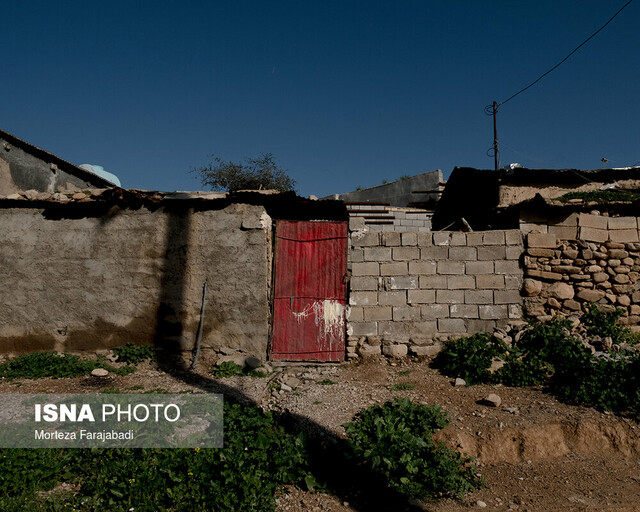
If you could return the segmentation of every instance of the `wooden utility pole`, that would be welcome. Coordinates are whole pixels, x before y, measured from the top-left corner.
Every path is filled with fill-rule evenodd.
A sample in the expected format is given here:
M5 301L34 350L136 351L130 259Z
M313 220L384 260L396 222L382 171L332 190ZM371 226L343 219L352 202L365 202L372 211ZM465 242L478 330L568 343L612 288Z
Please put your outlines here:
M494 138L493 148L494 156L494 163L495 171L498 171L498 149L497 126L497 115L498 107L497 102L494 101L492 105L493 124Z

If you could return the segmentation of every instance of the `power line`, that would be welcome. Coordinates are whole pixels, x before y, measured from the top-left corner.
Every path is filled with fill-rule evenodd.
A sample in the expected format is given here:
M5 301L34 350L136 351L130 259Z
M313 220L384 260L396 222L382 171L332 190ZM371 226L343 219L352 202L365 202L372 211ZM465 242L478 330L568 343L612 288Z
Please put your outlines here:
M618 16L633 0L628 0L612 17L597 30L593 33L559 62L528 85L497 105L498 106L503 105L520 94L524 92L540 81L543 78L555 70L567 60L583 46L600 32Z

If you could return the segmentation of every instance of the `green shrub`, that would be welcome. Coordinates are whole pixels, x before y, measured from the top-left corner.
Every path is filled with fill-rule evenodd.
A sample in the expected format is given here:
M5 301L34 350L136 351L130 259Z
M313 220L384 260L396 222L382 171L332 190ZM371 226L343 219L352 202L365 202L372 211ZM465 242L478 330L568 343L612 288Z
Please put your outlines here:
M567 402L591 406L606 410L624 411L629 410L640 412L640 355L636 354L632 357L625 357L620 355L597 359L581 341L571 337L569 329L572 324L567 320L555 318L547 322L531 324L516 343L507 349L504 366L490 377L487 371L493 351L487 336L464 338L448 344L444 352L444 360L440 362L441 371L450 376L468 376L467 383L489 382L500 383L511 386L527 386L544 385L560 399ZM618 341L630 335L630 331L617 325L620 312L604 312L591 305L586 312L584 321L589 333L600 336L617 336Z
M105 365L92 360L84 360L75 355L65 354L61 355L55 352L35 352L33 353L25 354L0 365L0 376L8 378L23 378L36 379L46 377L61 378L82 376L88 374L95 368L101 368L112 369Z
M117 361L129 364L135 365L147 359L155 357L155 348L151 345L136 345L130 342L122 346L113 349L113 353L117 356Z
M638 343L638 338L629 328L619 325L618 320L626 312L622 309L608 311L600 307L596 303L591 303L586 306L587 311L582 315L582 321L587 328L587 333L592 336L607 337L611 337L614 343L621 343L625 342L633 344Z
M215 377L220 378L244 375L244 371L243 367L239 365L232 361L226 361L218 365L213 367L211 372Z
M447 343L434 362L434 365L447 375L462 378L469 384L488 382L492 378L489 369L494 358L501 357L505 354L506 348L502 342L487 334L479 333Z
M0 450L0 510L108 510L112 512L154 512L160 510L177 512L234 511L275 511L274 494L280 486L292 484L307 488L316 484L309 470L304 436L287 434L275 417L258 409L224 402L224 449L69 449L63 450L41 449L25 449ZM77 494L66 494L57 505L36 495L37 491L50 489L60 482L81 484Z
M482 482L476 475L475 468L468 457L448 448L442 443L436 443L433 439L434 432L445 427L448 423L448 419L439 406L428 407L415 404L407 399L397 399L381 406L377 405L363 410L356 416L355 421L344 425L354 457L361 461L382 477L388 485L408 498L425 498L443 496L453 496L460 497L480 486Z

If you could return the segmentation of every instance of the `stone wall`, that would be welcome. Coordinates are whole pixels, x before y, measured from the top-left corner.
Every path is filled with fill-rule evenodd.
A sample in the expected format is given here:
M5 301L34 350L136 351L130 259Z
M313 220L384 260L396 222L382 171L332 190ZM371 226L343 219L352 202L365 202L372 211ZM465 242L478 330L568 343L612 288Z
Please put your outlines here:
M352 356L358 352L383 353L390 355L404 355L408 352L418 355L429 355L438 340L492 329L508 322L521 320L522 313L520 292L523 274L519 261L523 251L522 235L519 230L475 232L439 232L417 233L377 232L357 230L351 233L349 262L351 274L349 286L348 355Z
M14 201L15 207L0 207L0 351L62 350L77 351L114 347L130 341L137 343L161 343L178 350L190 350L194 343L199 322L203 284L209 281L203 340L203 348L230 348L264 358L267 350L271 253L271 220L263 207L244 204L190 208L181 201L169 201L161 205L125 208L111 204L87 203L61 204L38 202Z
M625 309L621 322L633 326L640 324L640 245L637 241L637 219L633 217L610 218L592 215L580 216L579 233L583 240L561 240L553 233L538 233L532 232L527 235L527 250L524 258L525 274L523 289L525 312L527 316L541 318L557 314L569 315L584 313L586 304L593 302L605 306ZM636 239L625 244L617 240Z

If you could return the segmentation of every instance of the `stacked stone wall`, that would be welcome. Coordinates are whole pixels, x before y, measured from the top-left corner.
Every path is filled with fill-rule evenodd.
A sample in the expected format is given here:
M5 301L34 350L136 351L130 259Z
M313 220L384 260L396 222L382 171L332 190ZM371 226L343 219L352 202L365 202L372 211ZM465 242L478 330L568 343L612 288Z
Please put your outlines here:
M637 231L625 233L630 225L636 225L637 218L614 218L600 217L600 227L594 227L596 215L589 215L588 221L591 226L583 224L579 231L585 239L577 240L559 240L554 233L540 233L532 232L527 235L527 249L524 257L525 277L523 285L525 316L543 319L555 314L578 315L585 312L587 304L596 303L606 307L624 309L623 324L634 326L640 324L640 243L613 241L637 237ZM617 229L605 229L604 226L621 226ZM592 241L597 237L601 241Z
M355 231L351 233L349 260L351 275L349 287L348 352L350 356L364 352L400 356L410 353L417 355L428 355L437 349L437 342L442 339L491 330L512 321L520 321L522 317L522 299L520 293L523 275L520 263L523 247L522 233L518 230L480 232L408 232L404 233L390 232Z

